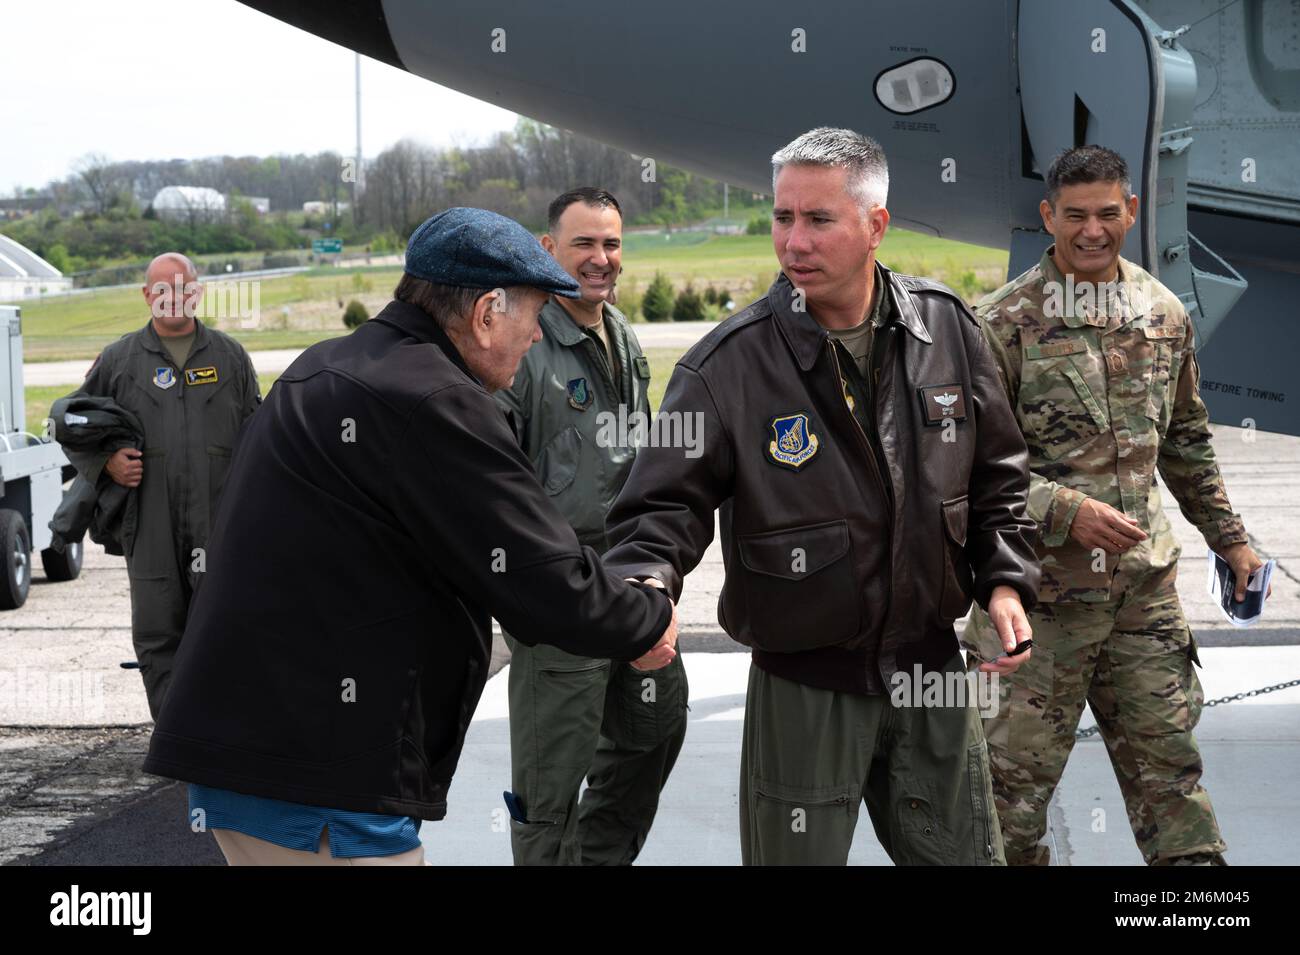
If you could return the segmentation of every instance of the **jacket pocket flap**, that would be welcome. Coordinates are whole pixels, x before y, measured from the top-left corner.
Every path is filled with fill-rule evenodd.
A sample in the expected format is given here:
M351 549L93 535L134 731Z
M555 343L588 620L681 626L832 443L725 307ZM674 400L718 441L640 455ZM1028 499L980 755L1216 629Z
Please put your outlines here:
M534 462L535 471L547 494L553 497L565 490L574 482L578 470L582 444L582 435L574 426L568 426L555 435L545 447Z
M849 535L846 521L842 519L824 523L782 530L742 536L738 538L740 558L747 569L756 573L793 580L805 579L841 559L849 552Z
M964 546L966 542L968 526L968 513L969 509L968 496L964 496L951 500L941 502L946 533L957 546Z

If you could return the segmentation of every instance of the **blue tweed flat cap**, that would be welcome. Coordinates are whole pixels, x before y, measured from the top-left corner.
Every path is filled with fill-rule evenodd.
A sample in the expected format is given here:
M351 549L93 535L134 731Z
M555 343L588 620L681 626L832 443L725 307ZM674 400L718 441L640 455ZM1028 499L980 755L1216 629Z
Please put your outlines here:
M433 216L420 225L409 238L404 272L432 283L486 289L528 286L571 298L579 297L579 285L520 223L496 213L478 208L453 207Z

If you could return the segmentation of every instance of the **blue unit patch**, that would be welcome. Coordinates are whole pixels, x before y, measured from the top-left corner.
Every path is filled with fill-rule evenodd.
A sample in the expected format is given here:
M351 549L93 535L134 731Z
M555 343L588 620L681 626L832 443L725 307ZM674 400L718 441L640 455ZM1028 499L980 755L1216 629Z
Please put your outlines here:
M571 379L567 384L568 399L571 406L580 411L585 411L591 404L594 398L585 378Z
M770 423L774 439L768 444L768 453L773 462L797 470L816 454L820 446L819 438L812 432L810 417L805 413L797 413L789 415L774 417Z
M176 379L174 371L171 367L164 366L156 368L153 382L156 386L162 389L166 389L171 387L176 384Z

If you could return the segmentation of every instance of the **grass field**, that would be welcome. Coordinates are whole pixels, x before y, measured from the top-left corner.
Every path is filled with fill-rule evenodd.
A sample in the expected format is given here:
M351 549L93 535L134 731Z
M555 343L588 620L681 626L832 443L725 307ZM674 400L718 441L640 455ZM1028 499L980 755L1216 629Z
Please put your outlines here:
M251 350L300 348L345 332L341 319L343 307L352 297L361 300L373 315L388 300L400 274L399 269L369 270L355 272L315 270L309 273L257 280L256 291L260 317L256 330L241 327L238 291L227 296L210 283L205 306L218 316L215 322L200 311L201 320L232 335ZM53 298L43 302L22 304L24 356L29 362L92 358L108 343L148 322L148 311L139 289L129 288ZM243 293L245 306L254 303L252 289Z
M258 329L241 328L237 317L214 322L251 350L302 348L345 332L340 319L343 303L358 297L373 315L387 302L401 272L396 268L368 268L334 271L327 268L262 280L258 287L261 316ZM623 286L633 294L643 293L656 270L665 272L679 287L691 280L699 289L709 284L728 288L739 305L752 299L760 282L764 290L777 272L769 236L718 236L703 232L687 232L665 239L663 233L634 233L626 236ZM148 314L138 289L117 289L22 305L24 356L29 362L92 358L109 342L144 325ZM882 260L899 271L932 276L967 293L973 279L976 293L999 284L1006 270L1006 252L894 230L887 236ZM657 408L680 349L647 349L652 371L650 395L652 408ZM26 389L28 430L38 430L53 401L72 390L68 385ZM260 378L264 396L275 379L274 375Z
M690 279L698 284L753 281L759 274L764 275L764 290L775 275L778 268L770 236L723 236L700 232L685 232L668 236L663 233L637 233L624 236L624 282L629 276L646 285L658 269L680 284ZM1008 256L1005 251L930 237L900 230L889 231L880 252L881 261L895 270L932 276L956 285L956 276L968 270L1001 284L1006 271Z
M238 294L210 279L206 300L204 321L231 334L251 350L300 348L345 332L340 318L346 302L357 297L372 315L387 302L401 272L396 268L319 269L293 275L255 280L259 317L256 328L247 328L238 316L254 301L252 287L243 291L242 306ZM626 236L622 288L634 299L644 293L656 271L664 272L679 288L689 281L701 290L708 285L727 289L739 305L758 297L776 275L777 267L769 236L721 236L703 232L684 232L665 237L665 233L634 233ZM51 298L22 305L25 359L43 361L91 358L109 342L142 326L149 317L139 289L130 288ZM1007 252L893 230L882 245L882 260L896 270L938 278L971 299L1001 283L1006 270Z

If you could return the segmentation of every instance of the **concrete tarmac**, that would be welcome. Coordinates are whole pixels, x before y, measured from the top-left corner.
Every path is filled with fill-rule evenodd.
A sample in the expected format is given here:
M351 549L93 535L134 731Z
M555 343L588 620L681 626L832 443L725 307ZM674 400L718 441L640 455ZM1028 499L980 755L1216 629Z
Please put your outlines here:
M194 835L186 828L184 787L140 773L139 766L151 726L138 671L118 667L133 656L125 563L90 545L81 578L70 583L47 583L38 564L27 606L0 615L0 864L207 864L221 861L209 834ZM1231 497L1262 556L1279 560L1266 618L1250 630L1233 630L1207 598L1205 546L1166 492L1163 500L1184 549L1178 586L1205 663L1201 676L1207 700L1300 678L1300 439L1216 426L1215 441ZM646 864L736 864L739 860L735 805L747 654L720 631L715 616L723 571L717 540L689 578L679 615L692 695L691 722L681 759L665 791L659 818L640 860ZM1206 780L1234 863L1283 864L1296 860L1300 813L1292 798L1300 779L1300 687L1207 709L1198 731L1206 761ZM500 824L501 792L509 786L508 739L502 671L490 681L465 747L445 821L422 826L429 859L436 863L509 864L509 838ZM1078 744L1050 813L1058 862L1070 864L1140 864L1104 749L1095 738ZM850 861L867 864L886 862L863 813ZM495 667L507 663L502 646Z

